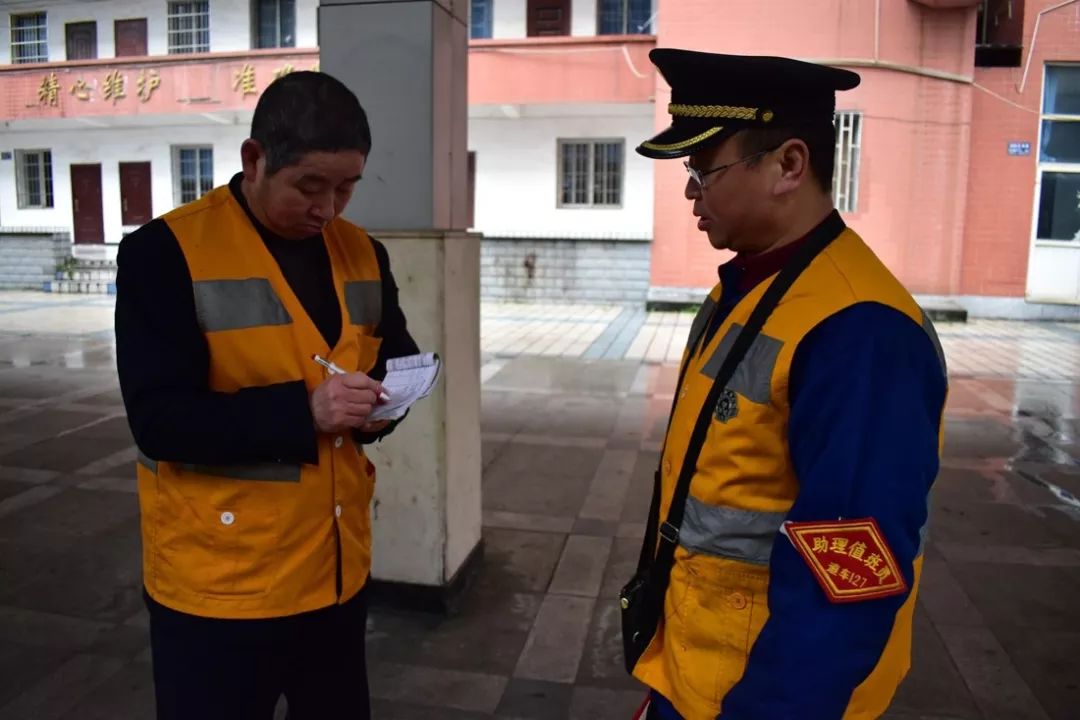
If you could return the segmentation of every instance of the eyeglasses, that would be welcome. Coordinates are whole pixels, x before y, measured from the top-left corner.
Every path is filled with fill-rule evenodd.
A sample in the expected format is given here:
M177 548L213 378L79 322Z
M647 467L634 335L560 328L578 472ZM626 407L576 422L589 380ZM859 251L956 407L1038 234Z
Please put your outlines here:
M730 163L722 165L706 170L700 170L691 166L688 161L684 161L684 166L690 176L697 184L701 189L705 189L704 179L708 176L725 170L758 157L774 151L781 146L778 146L752 154Z

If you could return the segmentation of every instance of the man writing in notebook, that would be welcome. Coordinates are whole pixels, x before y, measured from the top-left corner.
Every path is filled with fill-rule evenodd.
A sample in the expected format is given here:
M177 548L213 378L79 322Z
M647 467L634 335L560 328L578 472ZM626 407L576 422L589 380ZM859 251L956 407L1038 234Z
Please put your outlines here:
M905 289L832 207L835 93L858 86L858 74L782 58L740 57L660 49L650 55L671 87L671 126L639 147L640 154L657 159L684 159L690 176L684 189L698 224L713 248L734 251L692 326L659 470L642 565L655 568L667 546L671 574L649 576L659 601L634 605L639 595L624 589L623 608L653 607L655 633L645 623L630 627L627 655L634 675L652 689L644 716L663 719L874 718L884 713L910 664L912 614L920 579L928 494L937 473L946 375L933 327ZM634 627L646 627L640 646L633 638ZM745 327L751 341L736 342ZM683 503L673 502L681 483Z
M406 326L385 247L339 216L361 179L372 141L367 119L356 97L343 84L322 73L296 72L268 86L254 112L250 137L240 149L243 171L222 186L152 222L122 241L118 259L116 332L119 381L139 455L137 467L143 536L144 580L148 609L158 718L271 719L280 696L286 696L291 720L370 717L365 654L366 588L371 561L370 509L375 471L362 449L392 430L392 424L367 420L378 404L387 360L418 352Z

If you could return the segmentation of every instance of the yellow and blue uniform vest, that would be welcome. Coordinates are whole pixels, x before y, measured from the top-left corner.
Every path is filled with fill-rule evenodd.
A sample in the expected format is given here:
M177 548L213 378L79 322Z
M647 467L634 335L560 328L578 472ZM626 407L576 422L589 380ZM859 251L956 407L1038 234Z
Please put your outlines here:
M371 506L376 470L350 435L319 435L316 465L265 462L211 466L159 461L139 453L138 470L145 588L154 601L181 612L215 618L244 619L286 616L346 602L363 587L371 566ZM210 352L209 390L228 394L253 387L303 381L311 392L326 379L326 371L311 359L316 353L349 370L369 371L376 363L381 340L373 334L381 318L381 279L374 246L364 231L338 218L323 231L344 326L337 346L330 348L308 316L246 214L227 187L221 187L163 217L176 238L190 271L197 315Z
M803 272L771 315L738 368L716 408L691 485L660 628L635 668L635 676L669 701L687 720L712 720L717 717L821 717L876 718L884 712L910 665L912 618L921 572L927 496L941 449L942 398L931 421L934 432L924 453L923 477L911 477L910 487L894 500L906 509L900 521L884 524L886 539L901 562L911 592L890 605L887 599L830 607L824 593L817 589L810 568L797 559L780 529L784 520L835 520L866 509L839 491L826 499L814 498L812 512L832 515L791 518L802 489L792 458L789 391L793 360L802 342L826 320L855 307L883 306L901 317L935 363L936 382L944 387L943 360L932 324L907 292L855 232L846 228ZM754 658L755 646L773 611L779 620L784 614L789 573L823 613L859 613L887 608L892 620L872 659L835 712L814 706L791 707L792 714L735 695L763 697L757 676L754 690L739 686L744 675L770 658ZM710 338L705 330L722 297L722 285L715 287L694 321L684 359L686 378L674 408L661 463L661 518L666 516L694 424L728 350L768 286L768 281L759 284L734 306ZM796 630L804 638L770 638L767 653L777 654L785 642L805 644L815 633L812 620ZM819 639L822 659L851 639L825 636ZM786 683L801 684L804 678L769 677L779 698ZM801 668L809 677L830 665L824 662ZM782 567L786 577L771 578L771 568ZM861 480L872 487L873 477Z

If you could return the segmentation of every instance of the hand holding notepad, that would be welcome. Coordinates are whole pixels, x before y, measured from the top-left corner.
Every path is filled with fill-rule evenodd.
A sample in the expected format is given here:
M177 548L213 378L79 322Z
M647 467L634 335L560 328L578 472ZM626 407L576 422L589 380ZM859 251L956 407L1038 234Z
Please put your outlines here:
M371 422L400 419L416 401L428 396L437 381L441 366L441 362L437 353L424 353L415 355L391 359L387 363L387 373L381 383L384 390L389 396L389 400L377 406L368 419Z
M387 363L387 373L381 384L383 391L379 396L382 401L367 418L368 423L400 419L416 401L429 395L438 377L441 365L441 361L436 353L425 353L390 359ZM343 374L347 371L315 354L312 359L333 374Z

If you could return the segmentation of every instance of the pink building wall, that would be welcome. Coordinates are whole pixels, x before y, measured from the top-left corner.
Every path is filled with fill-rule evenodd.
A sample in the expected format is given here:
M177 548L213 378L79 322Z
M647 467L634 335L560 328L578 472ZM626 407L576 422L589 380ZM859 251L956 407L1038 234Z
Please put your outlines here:
M1045 63L1080 61L1080 2L1043 15L1037 38L1032 41L1039 12L1061 4L1061 0L1026 0L1024 24L1024 61L1029 63L1028 76L1020 93L1025 68L977 68L974 81L981 87L974 94L972 145L962 272L961 292L965 294L1011 296L1018 297L1025 294L1035 200L1034 195L1038 157L1039 114L1041 107ZM1011 158L1006 151L1009 142L1031 142L1031 156Z
M722 23L701 23L702 14L716 9L711 0L661 0L657 47L680 47L716 52L788 56L846 66L863 75L859 89L838 95L837 109L863 112L863 128L858 211L845 217L914 292L941 294L960 292L973 100L971 85L962 81L973 74L976 10L972 2L961 8L936 9L908 0L849 2L845 0L776 0L765 4L754 0L731 0L725 3ZM727 257L713 250L691 220L689 204L682 196L686 173L678 162L659 162L657 169L652 285L663 287L706 287L716 283L715 267ZM662 79L657 79L656 108L658 126L666 125L669 90ZM916 74L921 70L948 78ZM890 66L874 66L875 59Z
M20 121L56 118L154 114L200 113L254 108L261 93L278 73L293 70L307 70L318 66L318 50L254 50L235 53L213 53L185 56L108 59L0 67L0 119ZM106 90L111 88L113 94L106 98Z
M1039 12L1061 5L1061 0L1027 0L1024 4L1023 68L974 68L975 0L725 0L721 13L715 0L658 0L657 36L571 37L473 41L470 46L469 101L471 105L655 103L655 126L667 126L669 90L646 57L653 47L681 47L715 52L782 55L849 67L863 75L861 87L838 96L838 109L863 113L858 209L845 217L914 292L1022 297L1025 293L1037 167L1039 114L1045 63L1080 61L1080 1L1043 15L1036 42L1032 42ZM300 49L83 61L0 68L0 120L22 122L56 118L213 112L253 108L259 93L282 68L306 69L318 63L318 51ZM727 257L713 250L696 227L682 193L686 177L680 162L655 162L654 215L651 284L661 288L702 288L715 283L715 267ZM125 97L113 101L103 97L106 76L114 71L124 78ZM1010 157L1006 147L1015 140L1032 144L1030 157ZM42 96L42 82L56 74L56 101ZM139 97L138 78L154 77L153 91ZM85 101L70 92L78 81L87 83ZM251 92L238 81L246 67L252 74Z
M602 37L575 37L531 38L519 40L474 40L470 42L469 69L469 105L498 104L595 103L643 103L649 101L654 88L653 68L647 54L655 45L654 38L647 36L606 36Z

